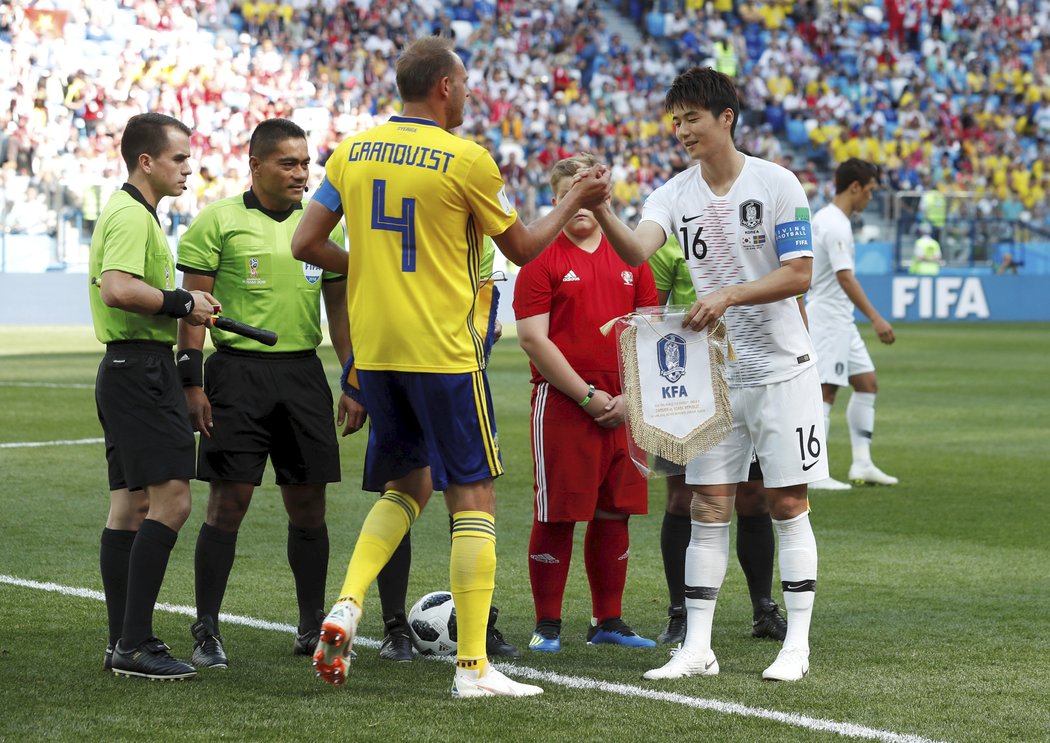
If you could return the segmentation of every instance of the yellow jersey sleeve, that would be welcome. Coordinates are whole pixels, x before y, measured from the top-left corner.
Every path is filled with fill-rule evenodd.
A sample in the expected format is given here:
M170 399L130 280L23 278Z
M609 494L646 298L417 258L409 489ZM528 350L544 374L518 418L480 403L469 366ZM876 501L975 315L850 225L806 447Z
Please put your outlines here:
M517 213L506 194L503 179L494 160L487 152L483 152L474 162L470 168L464 186L466 200L470 210L478 220L482 231L487 235L499 235L511 227L517 219Z

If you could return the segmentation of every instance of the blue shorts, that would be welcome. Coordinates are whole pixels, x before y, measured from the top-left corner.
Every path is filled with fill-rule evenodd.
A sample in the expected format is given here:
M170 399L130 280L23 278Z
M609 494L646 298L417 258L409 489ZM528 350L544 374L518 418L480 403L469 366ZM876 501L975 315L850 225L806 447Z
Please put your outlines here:
M371 423L364 467L363 489L381 492L386 482L403 477L415 469L430 466L434 490L443 491L451 484L468 484L501 475L503 471L489 387L484 371L458 374L357 370L362 395Z

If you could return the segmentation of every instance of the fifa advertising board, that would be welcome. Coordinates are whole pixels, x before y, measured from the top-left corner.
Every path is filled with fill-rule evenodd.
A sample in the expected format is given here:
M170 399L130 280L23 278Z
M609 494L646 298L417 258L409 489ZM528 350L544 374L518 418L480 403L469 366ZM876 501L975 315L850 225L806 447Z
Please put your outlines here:
M867 295L879 312L891 322L923 321L958 322L978 321L1001 322L1024 321L1050 321L1050 276L1003 276L943 275L935 276L898 275L894 276L860 276L860 281ZM865 321L859 312L855 312L856 319Z

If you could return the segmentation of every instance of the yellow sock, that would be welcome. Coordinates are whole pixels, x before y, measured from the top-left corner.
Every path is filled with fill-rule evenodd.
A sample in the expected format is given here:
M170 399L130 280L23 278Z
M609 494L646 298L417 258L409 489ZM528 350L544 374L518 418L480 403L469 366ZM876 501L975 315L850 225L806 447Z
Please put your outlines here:
M349 563L339 600L353 600L361 607L368 589L419 515L419 505L407 494L396 491L387 491L378 500L367 515Z
M450 584L456 609L458 632L457 666L483 672L487 664L486 639L488 619L494 585L496 562L494 515L479 511L461 511L453 514L450 571Z

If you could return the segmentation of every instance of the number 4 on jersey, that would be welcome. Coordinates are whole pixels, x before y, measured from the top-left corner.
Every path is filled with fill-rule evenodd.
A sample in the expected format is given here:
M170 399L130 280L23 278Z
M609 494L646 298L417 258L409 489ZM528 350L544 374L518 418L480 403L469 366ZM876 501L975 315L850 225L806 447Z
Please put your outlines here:
M401 217L387 216L385 202L386 180L374 180L373 187L372 229L391 231L401 233L402 257L402 272L414 272L416 267L416 243L415 212L416 200L412 198L401 198Z

